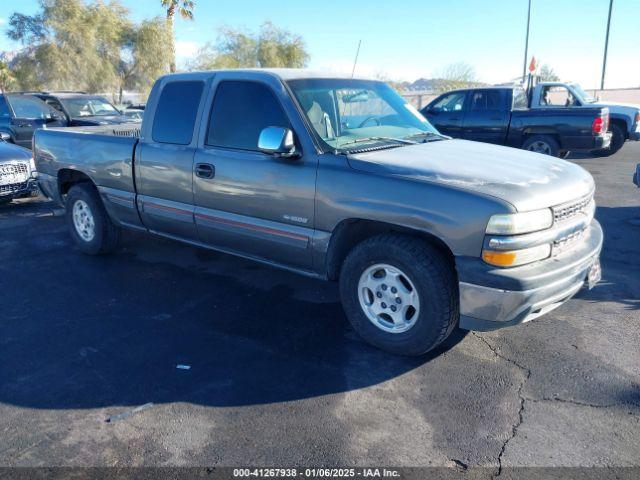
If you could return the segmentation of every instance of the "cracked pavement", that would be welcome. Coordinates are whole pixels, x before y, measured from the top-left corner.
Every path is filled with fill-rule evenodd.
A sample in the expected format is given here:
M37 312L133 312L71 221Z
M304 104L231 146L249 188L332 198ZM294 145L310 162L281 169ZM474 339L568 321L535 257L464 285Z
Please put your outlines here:
M635 163L640 160L640 145L627 144L615 157L573 159L593 173L597 186L598 217L605 230L602 283L593 291L583 291L561 308L528 324L494 332L456 333L438 350L418 360L391 356L363 344L348 326L339 303L336 285L304 278L239 259L133 233L126 234L122 250L110 257L86 258L71 246L63 219L51 203L31 200L0 208L0 286L2 305L0 348L0 466L126 466L149 465L220 466L447 466L460 470L483 465L488 476L508 477L510 466L640 466L640 242L640 191L630 182ZM191 365L191 370L176 369L177 364Z

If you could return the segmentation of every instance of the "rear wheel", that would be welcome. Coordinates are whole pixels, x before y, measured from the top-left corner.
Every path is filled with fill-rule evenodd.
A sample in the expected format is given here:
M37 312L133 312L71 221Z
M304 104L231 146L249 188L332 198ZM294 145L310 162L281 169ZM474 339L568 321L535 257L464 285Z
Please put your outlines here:
M84 253L94 255L109 253L116 249L119 241L120 231L111 221L95 188L86 182L72 187L67 195L66 204L66 213L71 235L79 249Z
M552 156L557 157L559 156L560 148L557 141L551 135L534 135L526 139L522 146L522 149Z
M421 355L434 348L447 338L457 324L459 296L456 277L452 267L440 252L422 240L407 236L392 234L382 234L364 241L350 252L343 264L340 276L340 290L344 310L354 329L368 342L389 352L405 355Z

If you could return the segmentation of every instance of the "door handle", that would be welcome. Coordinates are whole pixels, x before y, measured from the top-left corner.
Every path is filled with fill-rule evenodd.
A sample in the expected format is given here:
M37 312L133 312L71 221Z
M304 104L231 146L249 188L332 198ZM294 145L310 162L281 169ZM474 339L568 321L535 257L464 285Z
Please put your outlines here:
M198 163L195 167L195 173L197 177L208 179L214 178L215 174L215 168L213 165L205 163Z

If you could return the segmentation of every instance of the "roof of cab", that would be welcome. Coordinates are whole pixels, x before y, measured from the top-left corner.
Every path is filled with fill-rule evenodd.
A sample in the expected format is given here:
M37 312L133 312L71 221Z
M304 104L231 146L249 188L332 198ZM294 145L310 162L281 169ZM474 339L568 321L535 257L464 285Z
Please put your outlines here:
M182 78L188 78L191 76L197 77L206 74L226 72L240 73L258 76L268 75L277 77L284 81L300 79L314 79L318 78L335 79L349 79L353 76L349 73L340 73L314 70L310 69L282 68L253 68L248 69L225 69L205 71L198 72L180 73L168 75L168 77L178 76ZM356 74L353 78L363 80L373 80L369 77L363 76Z

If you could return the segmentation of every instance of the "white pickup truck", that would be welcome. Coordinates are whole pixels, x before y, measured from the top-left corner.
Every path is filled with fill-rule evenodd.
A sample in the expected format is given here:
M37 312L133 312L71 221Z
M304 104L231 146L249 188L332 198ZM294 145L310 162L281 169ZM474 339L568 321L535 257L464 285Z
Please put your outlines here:
M531 93L531 108L570 107L583 108L608 107L610 116L610 125L609 129L612 135L610 148L598 152L603 155L611 155L617 152L624 144L628 140L636 141L640 140L640 105L605 101L600 101L594 98L582 89L579 84L555 82L545 82L536 84Z

